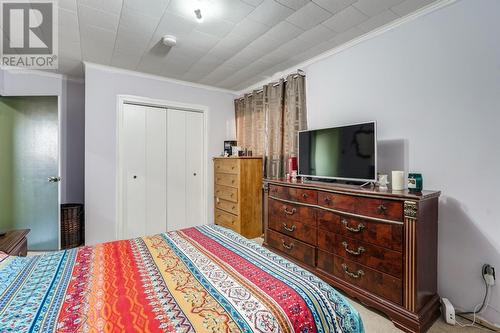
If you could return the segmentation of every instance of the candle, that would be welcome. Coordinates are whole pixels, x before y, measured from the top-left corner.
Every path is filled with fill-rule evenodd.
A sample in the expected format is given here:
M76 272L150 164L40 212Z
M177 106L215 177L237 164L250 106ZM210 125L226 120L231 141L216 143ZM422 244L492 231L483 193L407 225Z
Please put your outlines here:
M395 190L403 190L404 188L404 171L392 171L392 189Z

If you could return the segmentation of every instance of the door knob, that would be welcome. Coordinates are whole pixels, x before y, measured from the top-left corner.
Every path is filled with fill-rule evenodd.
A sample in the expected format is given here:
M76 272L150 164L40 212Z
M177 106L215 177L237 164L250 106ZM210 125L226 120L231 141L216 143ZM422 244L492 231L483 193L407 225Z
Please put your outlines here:
M55 176L51 177L48 177L48 182L51 183L56 183L61 181L61 177Z
M197 174L198 173L193 173L193 176L196 176Z

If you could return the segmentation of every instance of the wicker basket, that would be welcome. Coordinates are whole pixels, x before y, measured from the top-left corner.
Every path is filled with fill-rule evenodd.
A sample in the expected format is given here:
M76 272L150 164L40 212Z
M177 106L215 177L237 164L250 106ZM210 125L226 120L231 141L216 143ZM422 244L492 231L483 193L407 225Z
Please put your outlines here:
M62 249L68 249L80 246L84 243L83 208L83 204L61 204L61 245Z

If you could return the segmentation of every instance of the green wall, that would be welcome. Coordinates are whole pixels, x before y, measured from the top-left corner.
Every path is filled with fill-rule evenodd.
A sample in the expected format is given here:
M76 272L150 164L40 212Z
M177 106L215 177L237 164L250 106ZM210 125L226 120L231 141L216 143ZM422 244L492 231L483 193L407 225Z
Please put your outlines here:
M13 130L13 117L14 111L0 99L0 230L10 229L12 226L12 213L12 170L13 148Z

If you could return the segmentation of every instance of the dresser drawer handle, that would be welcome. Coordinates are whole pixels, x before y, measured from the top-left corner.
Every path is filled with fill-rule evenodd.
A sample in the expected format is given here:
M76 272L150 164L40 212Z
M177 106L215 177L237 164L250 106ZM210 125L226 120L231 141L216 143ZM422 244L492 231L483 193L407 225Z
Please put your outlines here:
M381 214L385 213L385 212L387 209L388 208L384 205L382 204L378 206L377 209L379 214Z
M285 223L283 223L283 227L286 231L290 232L294 232L296 229L296 225L292 225L292 227L287 227L289 226Z
M305 200L306 199L310 196L306 193L303 193L302 196Z
M235 182L234 178L231 182L233 185Z
M359 223L357 228L355 228L349 227L347 219L343 218L342 218L341 222L343 223L346 229L352 232L357 233L361 232L365 227L365 225L361 223Z
M282 245L285 249L290 250L293 248L294 244L292 242L291 244L287 244L283 239L282 241Z
M286 214L291 215L295 214L296 212L296 208L292 208L291 210L287 210L289 209L285 206L284 205L283 209Z
M352 250L348 248L348 243L345 241L343 241L342 244L344 247L346 252L347 252L353 255L358 256L365 252L365 248L361 246L358 247L357 252L356 250Z
M361 278L365 274L363 270L359 269L356 273L350 272L348 267L345 263L341 265L344 271L344 273L353 278L357 279Z
M329 197L325 197L324 200L325 203L328 204L332 203L333 199Z

